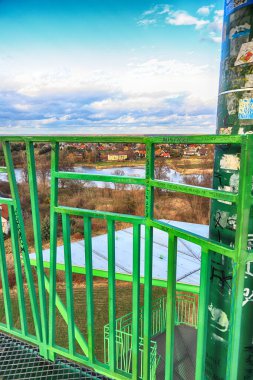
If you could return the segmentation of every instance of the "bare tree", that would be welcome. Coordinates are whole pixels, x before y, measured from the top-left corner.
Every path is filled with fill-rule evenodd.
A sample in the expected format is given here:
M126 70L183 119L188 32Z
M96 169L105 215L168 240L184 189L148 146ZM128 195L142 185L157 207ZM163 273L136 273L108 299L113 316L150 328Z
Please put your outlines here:
M156 159L155 170L155 177L157 180L161 180L165 181L168 180L168 176L170 169L165 159L158 159L157 161ZM163 192L163 190L158 188L155 189L156 194L161 195Z
M191 211L192 221L190 222L197 223L208 223L209 219L210 204L210 200L207 198L185 194L182 195L187 201L190 207ZM212 181L212 175L203 171L202 174L196 175L184 176L183 182L194 186L205 187L210 188Z
M43 191L45 191L49 183L50 169L50 159L48 155L43 155L37 164L37 174L39 181L42 186Z
M73 154L69 153L65 150L61 151L60 150L59 161L59 167L61 171L72 171L74 170L75 158ZM60 179L60 184L62 188L65 188L67 183L69 180L64 179Z
M125 190L127 187L127 185L122 183L114 183L115 190ZM125 174L124 170L118 169L116 169L112 174L116 176L124 176Z

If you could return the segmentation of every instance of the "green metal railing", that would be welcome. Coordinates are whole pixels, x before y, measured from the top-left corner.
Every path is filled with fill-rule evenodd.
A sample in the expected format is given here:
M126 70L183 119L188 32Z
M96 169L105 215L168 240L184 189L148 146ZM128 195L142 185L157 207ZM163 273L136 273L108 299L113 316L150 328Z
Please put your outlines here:
M116 330L116 363L117 369L122 371L126 373L131 377L132 369L132 351L133 337L132 333L125 331ZM157 353L157 342L151 340L150 359L150 380L156 380L156 370L160 360L160 357ZM104 334L104 350L105 354L104 357L104 363L110 363L109 352L109 328L106 326ZM139 379L143 379L143 337L139 337L139 356L140 366Z
M197 300L196 296L190 294L179 292L181 293L177 293L176 300L176 319L175 323L179 325L182 324L187 325L191 327L197 328L198 318L198 309Z
M132 338L133 326L132 322L133 318L133 313L129 313L116 319L116 356L117 368L123 370L124 372L131 373L132 367ZM176 299L176 306L175 325L179 325L182 324L197 328L197 300L195 296L185 293L177 292ZM151 338L164 333L166 330L166 311L167 299L166 295L152 301L151 330ZM151 361L150 366L151 380L156 379L156 368L159 363L160 357L157 353L157 343L151 339ZM144 308L140 307L139 333L140 337L139 350L141 358L140 361L140 379L142 379L143 373L142 363L144 326L143 322L144 318ZM109 363L109 326L108 324L104 326L104 351L105 363Z
M129 313L116 319L116 333L117 339L116 356L117 368L129 373L132 371L132 354L133 332L133 313ZM165 331L166 315L166 297L161 297L152 303L152 313L151 322L152 328L151 337L156 335ZM139 337L140 369L139 377L143 380L143 344L144 326L143 322L144 312L143 306L139 311L140 318L139 321ZM159 362L159 357L157 354L157 343L151 340L151 351L150 374L150 380L155 380L156 369ZM110 344L109 340L110 330L109 324L104 326L104 350L105 362L109 363L110 359L109 354L110 349L109 344Z
M232 319L230 323L229 357L233 357L233 362L239 359L239 341L245 264L253 259L253 252L247 248L249 214L252 203L252 183L253 167L252 163L253 137L249 135L237 136L210 136L97 136L0 136L0 142L3 148L5 164L0 171L8 174L11 193L11 199L0 198L0 203L8 206L11 230L12 252L14 260L21 328L14 327L5 248L2 231L0 227L0 269L6 321L0 325L1 330L36 344L44 357L53 360L57 354L88 366L103 374L116 379L138 379L140 371L140 334L139 323L140 317L139 298L140 284L144 282L143 341L143 379L150 380L152 342L152 285L158 285L167 289L166 313L166 347L165 380L173 379L174 330L176 310L176 290L199 293L196 380L204 379L206 336L208 316L208 300L210 257L211 251L233 259L235 268L232 286L234 296L231 306ZM168 144L228 144L241 146L238 193L210 189L158 180L154 176L154 144ZM203 237L154 218L154 188L194 195L237 204L237 229L235 246L231 247ZM146 178L92 175L59 170L59 146L61 142L76 143L140 143L146 145ZM75 208L58 204L58 185L61 178L68 180L86 180L140 185L145 187L145 216L138 216ZM117 369L116 343L117 339L115 302L116 298L115 279L133 282L132 305L132 375ZM34 150L34 143L51 143L50 245L50 265L43 263L40 219ZM25 142L36 255L36 261L30 262L26 235L18 187L15 176L11 148L13 142ZM93 279L94 275L108 278L109 304L109 363L103 363L95 357L95 341ZM200 246L202 251L200 288L176 282L177 250L177 241L179 237ZM115 222L127 222L133 226L133 272L131 276L115 273ZM108 239L108 271L95 271L92 266L92 242L91 223L92 219L102 219L107 223ZM152 275L153 257L153 228L165 231L168 235L168 280L154 280ZM87 322L87 340L76 325L74 313L73 280L72 276L74 272L86 274ZM83 217L85 241L85 268L73 267L71 262L70 221L71 216ZM56 309L61 315L68 325L68 348L60 347L55 341ZM62 219L65 265L58 265L56 259L58 218ZM27 282L35 333L29 333L27 326L27 311L25 306L22 267ZM57 270L64 270L66 286L66 306L56 292L56 278ZM145 270L144 279L140 275L140 225L145 226ZM37 277L37 285L35 286L31 265L36 265ZM44 274L44 269L50 266L50 279ZM49 292L49 312L47 311L46 292ZM82 348L83 354L77 352L75 342ZM232 364L228 360L228 373Z

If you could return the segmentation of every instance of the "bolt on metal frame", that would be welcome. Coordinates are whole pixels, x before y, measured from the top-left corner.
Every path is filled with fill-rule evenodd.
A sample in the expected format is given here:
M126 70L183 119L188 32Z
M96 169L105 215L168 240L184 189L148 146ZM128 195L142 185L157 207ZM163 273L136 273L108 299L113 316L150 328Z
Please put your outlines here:
M247 239L250 207L252 207L252 185L253 167L252 163L253 135L235 136L182 136L52 136L0 136L0 142L3 147L6 167L0 168L0 172L8 174L12 199L0 198L0 203L8 205L10 220L13 255L14 259L21 324L21 329L16 329L13 324L3 233L0 226L0 270L3 286L3 293L6 323L0 323L0 330L37 345L42 356L54 360L57 354L95 369L97 372L115 379L129 379L138 380L140 371L139 365L139 340L140 334L138 321L140 317L139 304L139 283L144 282L143 349L143 379L150 380L150 374L152 314L152 285L158 285L167 288L166 315L166 349L165 380L173 380L174 331L176 307L176 290L180 290L199 293L198 325L196 370L195 379L200 380L204 379L208 301L210 251L234 259L234 274L232 282L233 301L231 305L232 322L230 326L227 367L227 380L238 371L239 345L245 264L253 259L253 252L247 249ZM168 182L154 179L154 144L233 144L241 146L239 181L239 192L234 193ZM237 221L236 242L233 248L155 219L153 213L155 187L157 188L235 203L237 207ZM146 177L141 178L95 175L59 171L59 146L61 142L76 143L80 142L99 143L142 143L146 145ZM58 204L58 183L60 178L131 184L137 184L145 187L145 213L144 217L68 207ZM34 142L46 142L52 145L51 163L50 236L50 280L44 273L45 263L43 263L38 195L34 149ZM116 338L115 279L133 282L132 307L133 316L132 347L132 373L128 374L116 369ZM36 255L36 261L30 262L24 223L10 146L11 142L24 142L26 146L28 172ZM96 359L94 349L94 318L93 275L108 277L109 301L109 364L100 362ZM202 251L200 288L185 284L176 283L177 247L178 237L201 246ZM115 274L115 223L124 221L132 224L134 229L133 246L133 276ZM94 217L107 221L108 233L108 272L92 270L92 256L91 221ZM72 273L86 273L88 337L87 342L75 323ZM168 281L152 280L153 228L159 229L168 233ZM71 266L70 219L73 215L83 217L84 225L86 269ZM55 344L56 308L68 324L68 350ZM35 328L35 336L28 332L22 275L22 265L25 271ZM65 265L61 266L56 261L58 217L62 217ZM56 270L64 270L66 282L66 307L56 292ZM140 225L145 225L145 278L140 277ZM38 281L38 300L32 274L32 265L36 266ZM83 356L75 351L75 340L83 350ZM46 292L49 292L49 316L46 307Z

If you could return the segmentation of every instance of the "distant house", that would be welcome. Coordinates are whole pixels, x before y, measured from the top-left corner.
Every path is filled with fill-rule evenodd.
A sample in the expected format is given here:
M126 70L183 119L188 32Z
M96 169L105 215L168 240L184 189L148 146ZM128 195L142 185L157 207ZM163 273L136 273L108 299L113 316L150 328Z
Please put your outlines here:
M124 161L128 159L128 155L122 152L118 152L120 153L110 154L108 154L108 161Z
M165 152L161 149L159 148L155 150L155 157L161 157L161 155Z
M136 156L140 158L145 158L146 156L146 150L136 150L135 153Z
M184 156L196 156L198 154L198 150L197 149L193 147L192 149L192 147L187 149L184 151Z
M161 157L166 158L170 158L170 156L171 158L170 153L164 152L161 154Z
M204 148L201 147L198 151L198 156L207 156L208 151L207 150L207 149L203 147Z
M8 209L7 205L0 205L1 212L1 216L2 228L4 234L7 235L9 234L10 230L9 217L8 213Z

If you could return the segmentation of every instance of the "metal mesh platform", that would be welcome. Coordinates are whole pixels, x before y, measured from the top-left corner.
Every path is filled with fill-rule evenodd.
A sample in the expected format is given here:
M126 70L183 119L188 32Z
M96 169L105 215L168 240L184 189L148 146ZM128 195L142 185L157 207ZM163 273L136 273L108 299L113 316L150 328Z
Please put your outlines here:
M174 380L194 380L195 378L196 347L197 335L197 330L193 328L188 326L181 325L175 327L175 337L174 360ZM156 376L157 380L164 380L165 376L165 354L166 350L165 346L166 334L161 334L151 339L156 341L158 345L158 353L161 357L161 359L157 369Z
M97 374L91 370L84 367L81 367L64 359L58 358L54 363L45 360L39 356L38 349L28 344L21 342L16 339L1 333L0 334L0 380L33 379L46 379L50 380L73 379L79 379L84 380L89 379L108 380L108 378Z

